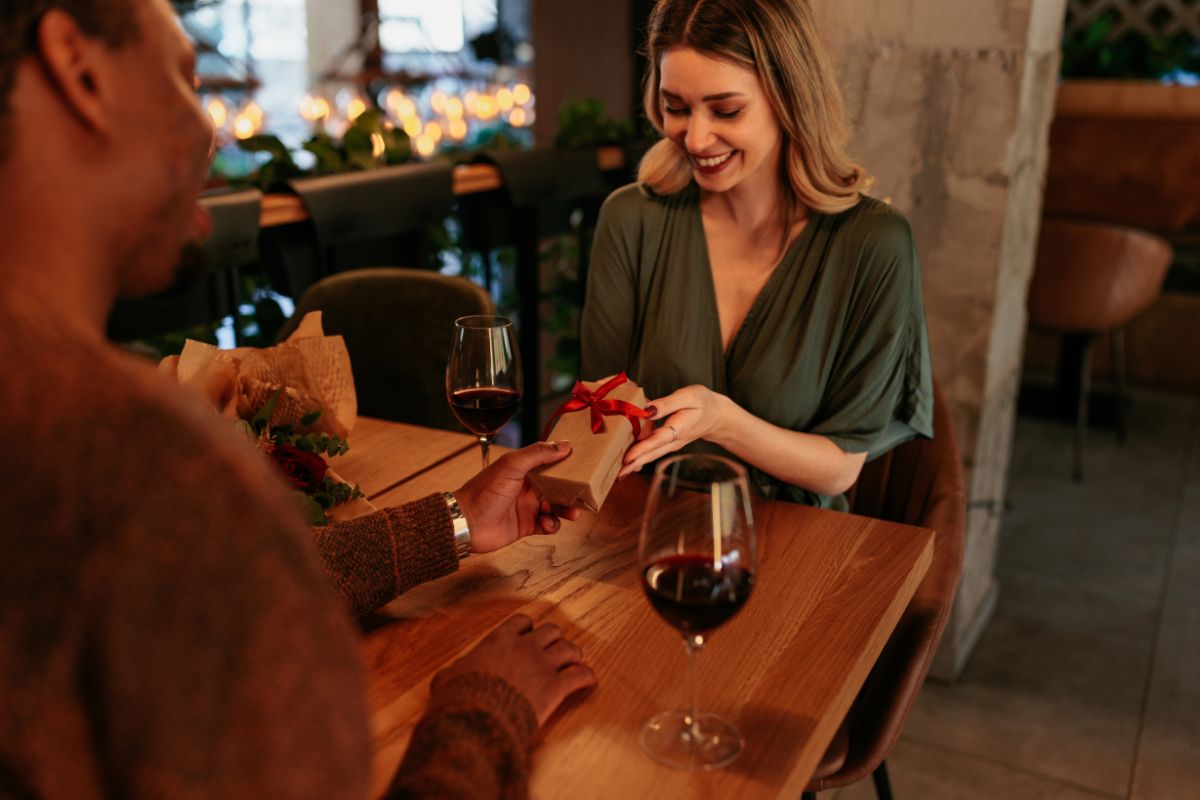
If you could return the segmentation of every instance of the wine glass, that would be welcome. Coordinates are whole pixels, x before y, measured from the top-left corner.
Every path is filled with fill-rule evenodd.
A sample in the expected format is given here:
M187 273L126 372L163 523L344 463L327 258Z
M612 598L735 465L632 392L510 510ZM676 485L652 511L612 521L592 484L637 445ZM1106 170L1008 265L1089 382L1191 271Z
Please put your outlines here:
M696 660L708 634L736 614L751 593L756 567L756 542L745 469L729 458L700 454L683 454L663 459L657 466L644 512L639 547L644 589L656 613L683 634L688 659L689 703L686 710L660 713L645 725L640 736L643 747L657 760L674 767L692 770L715 769L729 764L742 752L742 737L731 723L714 714L698 712L696 700Z
M491 315L473 315L456 319L451 350L446 373L446 390L451 409L459 421L480 439L484 468L489 465L489 446L496 433L514 416L521 400L522 382L519 352L515 346L512 322L507 318Z

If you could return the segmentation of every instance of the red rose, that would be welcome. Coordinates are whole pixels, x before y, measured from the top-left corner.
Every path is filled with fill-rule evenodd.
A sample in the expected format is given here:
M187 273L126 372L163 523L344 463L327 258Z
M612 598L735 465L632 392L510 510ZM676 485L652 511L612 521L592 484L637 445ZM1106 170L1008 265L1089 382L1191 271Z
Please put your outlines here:
M327 469L327 465L322 457L316 454L303 451L291 445L275 445L269 452L270 457L282 470L293 486L302 491L313 491L320 486Z

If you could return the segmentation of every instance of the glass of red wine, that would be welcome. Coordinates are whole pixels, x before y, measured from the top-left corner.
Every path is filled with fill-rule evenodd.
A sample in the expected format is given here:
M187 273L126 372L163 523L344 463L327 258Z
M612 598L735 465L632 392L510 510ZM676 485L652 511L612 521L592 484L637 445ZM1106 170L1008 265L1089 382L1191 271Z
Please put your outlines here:
M641 744L655 760L681 769L702 770L721 768L736 759L743 747L742 737L731 723L717 715L697 711L697 656L711 632L734 616L745 603L755 582L757 548L745 468L725 457L700 454L683 454L661 460L656 469L642 522L639 550L644 589L653 608L667 623L682 633L687 654L689 678L689 703L687 709L660 713L642 728Z
M484 468L489 465L489 446L496 433L516 414L521 398L522 382L519 352L516 348L512 322L507 318L491 315L476 315L458 318L455 323L452 345L446 373L446 390L451 409L458 420L480 439Z

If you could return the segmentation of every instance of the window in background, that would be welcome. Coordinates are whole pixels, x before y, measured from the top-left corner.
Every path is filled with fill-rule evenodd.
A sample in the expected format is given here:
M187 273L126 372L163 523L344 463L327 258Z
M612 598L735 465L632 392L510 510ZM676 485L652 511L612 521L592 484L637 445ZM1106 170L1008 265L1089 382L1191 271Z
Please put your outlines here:
M220 76L244 67L260 84L251 96L240 97L237 92L219 93L220 99L229 107L225 127L231 136L267 130L297 142L307 134L308 126L297 114L297 99L304 94L308 84L306 0L226 0L216 4L202 7L184 18L184 27L198 44L198 75ZM239 114L250 99L259 109L251 109L251 118L238 127Z
M471 39L496 27L497 19L497 0L440 0L434 5L425 0L379 0L380 24L380 41L383 51L390 53L432 53L455 54L463 50Z

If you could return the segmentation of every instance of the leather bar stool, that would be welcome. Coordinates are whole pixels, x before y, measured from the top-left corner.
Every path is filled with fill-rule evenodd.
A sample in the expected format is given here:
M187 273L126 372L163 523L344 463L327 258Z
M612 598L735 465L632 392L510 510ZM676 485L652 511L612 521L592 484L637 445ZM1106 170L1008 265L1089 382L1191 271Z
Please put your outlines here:
M419 267L429 254L423 251L421 235L424 228L442 223L450 214L454 206L452 166L449 162L440 161L422 164L416 163L359 172L291 180L288 186L300 197L308 212L317 258L315 277L320 278L346 270L373 267Z
M892 800L885 759L894 745L923 684L950 615L962 567L965 532L965 487L960 457L944 394L935 380L934 439L912 439L866 464L849 496L852 513L931 529L935 531L933 561L819 764L803 796L812 799L817 791L850 785L871 774L879 800Z
M1072 476L1081 481L1090 399L1091 347L1098 335L1108 334L1111 340L1118 440L1124 440L1125 368L1123 326L1157 300L1174 253L1165 239L1124 226L1044 218L1035 271L1027 299L1031 326L1062 334L1059 368L1059 391L1074 405L1075 431Z
M544 238L572 231L578 242L580 287L584 284L590 235L605 197L615 187L598 167L595 147L569 150L546 149L530 151L500 150L483 153L476 161L493 164L501 173L504 187L496 192L462 197L459 206L465 246L482 253L502 244L512 244L516 251L515 287L519 305L518 335L523 361L525 388L520 417L523 442L534 442L541 430L540 410L543 380L542 336L539 328L541 304L547 300L540 271L540 245ZM556 299L582 307L582 288L578 297Z

